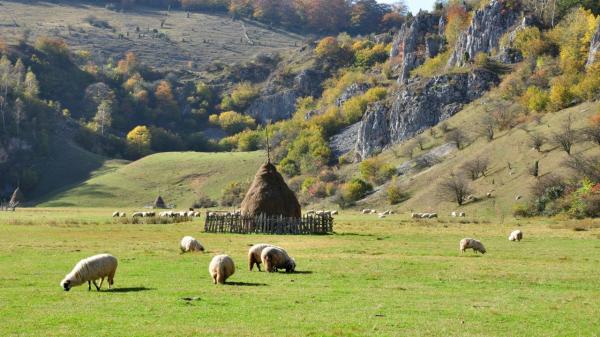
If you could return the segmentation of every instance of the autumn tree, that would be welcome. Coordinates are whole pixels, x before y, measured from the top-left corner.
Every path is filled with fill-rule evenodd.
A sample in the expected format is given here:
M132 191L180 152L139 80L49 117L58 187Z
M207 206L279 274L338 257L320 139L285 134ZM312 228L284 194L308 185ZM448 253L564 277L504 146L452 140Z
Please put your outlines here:
M299 3L309 29L320 32L336 32L344 30L348 26L350 6L348 2L344 0L298 0Z
M39 83L35 74L29 69L25 75L25 79L23 85L23 89L24 95L31 98L32 97L37 97L39 93Z
M374 0L359 0L351 7L350 20L351 30L360 34L374 32L380 27L378 27L384 15L390 11L390 7L380 4Z
M147 154L150 152L151 138L151 134L150 129L146 126L140 125L131 130L127 135L127 143L131 152L134 157L142 156Z

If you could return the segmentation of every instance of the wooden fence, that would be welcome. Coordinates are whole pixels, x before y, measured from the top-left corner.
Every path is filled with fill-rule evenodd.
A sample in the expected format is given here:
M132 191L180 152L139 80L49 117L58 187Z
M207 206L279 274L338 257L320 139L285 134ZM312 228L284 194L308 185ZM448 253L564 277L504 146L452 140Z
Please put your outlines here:
M282 235L287 234L291 235L320 234L333 233L333 218L330 214L314 215L316 214L305 215L300 218L288 218L281 216L267 216L263 214L259 216L244 216L237 214L232 214L214 212L207 213L204 231L212 233L230 233L247 234L251 233L262 234L275 234Z

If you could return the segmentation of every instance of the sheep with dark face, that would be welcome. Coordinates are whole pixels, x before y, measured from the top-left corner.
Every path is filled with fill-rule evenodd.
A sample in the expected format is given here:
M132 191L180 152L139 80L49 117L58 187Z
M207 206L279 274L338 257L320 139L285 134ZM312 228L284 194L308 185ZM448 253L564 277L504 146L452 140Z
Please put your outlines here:
M255 244L249 249L248 254L248 258L249 270L252 271L255 264L260 272L261 270L260 266L262 261L261 258L261 254L264 249L268 247L275 247L280 248L278 247L270 244L263 243L259 244Z
M269 272L276 272L280 269L284 269L288 272L294 272L296 267L296 263L294 259L289 256L287 252L283 249L278 247L266 247L261 254L261 258L262 262L265 266L265 269Z
M118 263L117 259L113 256L109 254L99 254L79 261L70 273L66 275L60 284L65 291L69 291L73 287L88 282L88 290L91 290L91 284L92 282L99 292L105 278L107 278L110 290L114 282L114 277ZM96 280L100 279L100 285L97 285Z
M213 280L213 284L225 284L226 279L233 275L235 271L235 266L233 260L227 255L218 255L213 258L209 266L209 272Z
M193 237L189 236L185 236L181 241L180 246L181 251L185 253L185 252L189 252L204 251L204 247Z
M479 252L485 255L486 251L486 250L483 244L479 241L475 239L469 238L465 238L460 241L460 249L461 253L464 253L466 249L472 249L475 253Z
M516 230L512 232L511 232L508 238L509 241L521 241L523 237L523 234L521 230Z

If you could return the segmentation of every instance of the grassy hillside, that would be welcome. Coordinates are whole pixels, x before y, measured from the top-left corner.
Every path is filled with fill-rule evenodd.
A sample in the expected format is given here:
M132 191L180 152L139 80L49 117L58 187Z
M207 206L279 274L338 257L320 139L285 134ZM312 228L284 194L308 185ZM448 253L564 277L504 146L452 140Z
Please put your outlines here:
M219 199L225 186L230 182L250 180L265 158L264 152L257 151L242 153L198 153L192 152L162 153L149 156L128 164L117 161L106 161L103 166L93 173L90 179L56 194L49 195L39 202L39 206L64 207L141 207L152 204L159 192L168 204L174 204L180 207L189 207L202 193L214 199Z
M493 141L489 142L481 134L479 121L489 107L486 97L471 104L447 121L450 129L461 128L473 141L464 149L455 151L441 163L417 173L412 172L396 179L411 199L392 207L386 200L385 190L389 183L378 188L378 192L374 193L358 203L359 208L370 207L394 209L398 211L437 212L444 216L455 210L464 210L470 216L503 220L511 217L515 205L527 202L531 186L536 180L527 172L535 160L540 161L540 176L553 172L567 177L572 173L561 165L568 157L564 151L547 141L539 153L531 148L528 135L533 132L539 132L547 138L560 129L565 119L571 114L576 129L587 126L590 117L598 112L600 102L586 103L554 113L545 114L539 121L532 121L510 130L497 132ZM471 183L475 196L482 199L467 204L460 207L440 196L438 185L452 173L461 173L462 164L479 157L490 159L490 165L487 175ZM410 140L383 152L377 157L386 162L398 166L410 159L401 155L406 146L415 146L414 140ZM430 129L421 134L425 139L424 151L416 150L415 156L429 152L431 149L446 143L443 133L438 125L435 129L436 138L431 136ZM573 149L572 154L582 153L588 155L600 154L600 148L593 143L579 140ZM357 175L358 169L357 164L342 168L346 175ZM494 190L492 198L486 198L486 192ZM519 201L515 200L518 195L523 196Z
M416 223L397 215L384 219L368 219L344 211L336 220L336 234L324 236L281 236L210 234L201 232L201 221L172 225L126 225L110 223L110 209L88 210L72 208L66 209L18 209L16 213L0 212L0 308L2 336L255 336L593 336L600 330L599 311L600 282L597 276L599 228L579 233L554 221L553 228L543 223L522 223L525 240L516 244L505 238L516 224L471 224L430 222ZM114 291L88 291L86 284L65 293L58 284L80 258L108 251L119 258ZM286 248L297 261L297 272L293 274L248 271L246 257L248 245L257 242L269 242ZM218 253L227 253L235 260L236 271L225 286L214 286L207 271L210 259ZM484 256L458 252L458 241L467 235L481 239L488 251ZM180 254L178 244L183 235L195 235L207 249L206 253Z
M24 31L30 31L32 41L38 36L49 36L64 39L74 50L85 50L91 52L94 57L120 57L126 52L133 51L144 64L158 68L199 70L216 61L227 64L245 60L260 52L274 52L292 48L303 39L298 35L269 28L253 22L234 21L226 15L216 15L197 13L191 13L188 18L185 11L161 11L153 9L136 7L122 12L112 11L96 5L76 3L67 1L51 2L37 2L3 1L0 12L0 35L10 43L14 43L22 36ZM84 19L93 16L101 24L93 26ZM153 30L164 35L159 38ZM160 20L166 20L162 28ZM105 21L107 26L103 28L98 26L103 26ZM243 32L247 32L248 40Z

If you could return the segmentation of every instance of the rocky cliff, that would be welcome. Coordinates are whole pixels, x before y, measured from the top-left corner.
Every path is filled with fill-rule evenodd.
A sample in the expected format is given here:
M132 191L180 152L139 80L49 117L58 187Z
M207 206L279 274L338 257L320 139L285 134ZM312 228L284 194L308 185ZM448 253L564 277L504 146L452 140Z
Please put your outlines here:
M600 51L600 23L599 23L594 36L591 42L589 54L588 59L586 66L588 67L592 65L598 59Z
M274 76L269 80L261 94L249 107L245 113L252 116L259 123L263 124L268 122L269 120L273 122L291 118L296 108L296 102L298 98L309 96L318 97L322 91L322 82L326 76L323 72L310 69L302 71L289 81L281 78L283 76Z
M390 145L412 137L423 130L436 124L460 111L464 105L480 97L493 86L499 83L498 75L484 70L476 70L468 73L447 74L412 82L402 87L392 94L386 102L378 102L369 106L360 124L355 149L356 160L361 160L379 152Z
M398 76L399 83L405 83L410 75L410 71L422 64L428 57L435 57L439 52L443 45L443 41L442 37L439 33L439 26L444 24L443 19L436 15L421 11L411 22L404 24L392 42L392 48L390 52L390 57L392 61L397 63L397 68L395 72Z
M462 66L469 60L475 57L476 54L480 52L489 53L498 48L501 37L518 23L520 15L520 8L517 1L503 0L492 0L490 4L481 9L477 10L474 14L468 29L460 35L448 62L447 67Z

